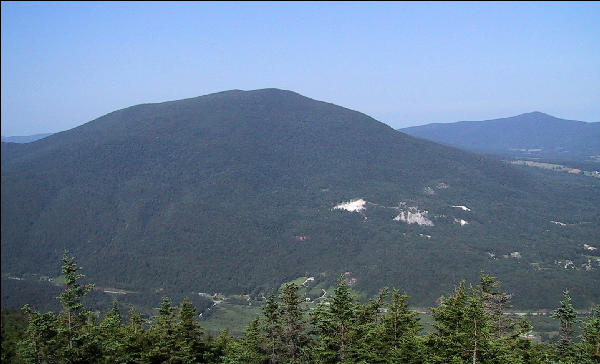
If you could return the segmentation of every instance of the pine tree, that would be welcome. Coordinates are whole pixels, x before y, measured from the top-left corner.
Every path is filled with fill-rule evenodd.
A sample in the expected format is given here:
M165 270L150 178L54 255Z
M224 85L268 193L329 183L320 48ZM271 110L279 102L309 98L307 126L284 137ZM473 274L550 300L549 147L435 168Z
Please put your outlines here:
M25 334L27 327L27 319L23 313L10 309L3 309L1 311L1 355L0 362L9 364L17 362L16 351L18 343L25 338Z
M95 313L86 310L81 316L84 321L84 323L79 330L77 340L77 350L71 353L78 355L76 356L71 356L67 362L88 363L92 363L101 361L103 356L103 349L101 339L98 334L99 328L96 320L97 318ZM121 338L115 337L113 342L118 342Z
M123 355L124 343L123 345L124 337L123 327L121 321L121 315L119 309L118 302L114 301L111 310L107 312L103 320L99 325L97 335L101 345L102 351L102 357L104 362L118 362Z
M398 290L394 290L392 294L392 301L387 313L383 319L383 326L385 329L386 339L390 342L392 347L397 348L401 342L402 338L406 336L418 335L422 329L422 328L417 317L417 313L409 310L407 301L409 297L405 294L401 295Z
M466 333L471 334L470 339L467 335L467 344L469 349L472 353L471 357L473 364L480 362L482 362L482 358L485 357L490 343L490 339L492 335L493 327L491 324L491 317L487 315L481 301L481 297L477 296L474 291L473 294L468 298L466 307L465 321L463 326Z
M307 361L308 351L308 344L310 340L306 330L306 324L304 318L304 314L301 308L301 300L298 294L299 287L292 283L284 285L280 298L281 302L280 314L281 328L280 341L281 339L283 350L282 357L282 361L288 363L298 363Z
M435 321L433 326L438 331L428 336L428 342L433 362L456 362L468 361L474 363L483 362L488 354L492 329L490 317L485 313L481 297L475 289L471 288L469 295L463 281L457 287L453 296L446 298L442 297L438 307L431 310Z
M566 362L574 362L575 358L575 348L573 343L574 327L577 315L571 303L570 291L566 290L563 293L563 300L560 302L561 306L554 311L551 316L560 322L559 335L559 341L555 347L555 355L556 359Z
M129 363L135 363L142 362L147 355L145 354L150 351L151 343L148 336L148 332L143 327L145 321L136 310L133 306L129 312L129 320L123 331L123 346L124 344L122 362Z
M74 356L73 349L74 342L77 338L78 330L86 321L88 312L82 313L83 307L82 298L95 286L92 284L86 285L82 285L78 282L86 276L78 272L83 268L77 266L74 257L70 257L65 249L63 256L63 265L61 270L65 280L65 290L60 294L58 298L63 307L63 314L65 322L65 326L61 330L65 335L67 339L68 351L70 356Z
M263 339L260 332L260 326L259 319L255 318L246 328L244 336L243 336L237 340L232 340L229 344L226 350L226 354L223 361L227 364L247 363L250 364L261 364L269 362L269 355L262 349Z
M265 332L265 338L266 350L269 355L269 363L277 363L280 359L282 350L280 336L281 338L281 332L280 309L274 295L272 293L267 299L266 305L264 306L262 314L263 316L262 327L262 331Z
M23 312L28 320L28 325L26 330L24 339L18 343L17 352L17 356L21 362L28 363L51 363L58 362L61 343L57 340L58 332L58 323L56 317L52 312L42 314L38 311L32 310L28 305L24 305Z
M482 302L485 312L493 321L493 328L495 337L498 338L502 337L507 334L513 334L513 330L515 327L515 323L504 315L506 309L511 307L510 302L512 295L498 290L502 283L495 277L482 273L480 274L480 293Z
M179 310L176 319L175 333L176 337L177 357L184 363L196 363L202 360L206 348L202 337L203 335L203 331L198 324L197 316L197 312L191 301L186 297L179 306Z
M314 348L315 359L319 362L343 362L349 359L348 355L352 346L353 330L355 322L355 305L349 289L345 281L343 276L341 276L334 291L333 298L324 304L319 305L315 310L313 316L313 322L318 338Z
M385 355L389 355L389 350L382 341L381 328L381 320L385 298L387 297L388 289L383 289L376 298L370 300L364 304L357 302L355 306L355 321L352 330L352 344L349 348L348 353L348 359L357 362L365 362L374 363L383 362Z
M390 351L390 359L395 362L410 363L418 363L424 361L422 344L418 335L422 332L422 327L417 316L417 313L409 310L408 305L408 295L402 294L397 290L392 291L391 303L386 314L382 319L382 323L380 333L380 340L384 343L384 347Z
M173 363L175 359L176 349L176 341L174 315L174 309L169 298L164 296L158 309L158 314L154 318L154 322L150 328L148 333L151 341L152 346L147 353L147 360L154 362Z
M221 331L219 335L213 340L210 336L206 343L207 350L205 352L203 362L210 363L221 363L225 360L226 356L227 349L231 346L232 339L227 328Z
M19 357L25 362L61 362L65 363L92 362L99 360L101 353L100 345L97 335L97 329L94 314L84 309L82 300L93 287L93 284L87 285L81 285L79 281L84 277L74 260L65 249L62 260L63 265L61 270L65 280L65 289L57 298L62 304L62 311L58 316L51 313L42 314L25 306L24 311L29 320L26 336L18 346Z
M583 323L583 333L580 345L583 356L582 360L591 363L600 363L600 305L597 305L592 311L591 317L587 321Z
M505 314L506 309L511 307L509 302L513 295L500 291L501 282L495 277L481 272L480 279L479 293L484 311L490 321L492 337L490 341L489 356L498 361L507 362L511 362L522 360L529 362L534 362L534 353L530 352L531 348L531 341L523 336L530 332L531 326L526 319L516 322Z

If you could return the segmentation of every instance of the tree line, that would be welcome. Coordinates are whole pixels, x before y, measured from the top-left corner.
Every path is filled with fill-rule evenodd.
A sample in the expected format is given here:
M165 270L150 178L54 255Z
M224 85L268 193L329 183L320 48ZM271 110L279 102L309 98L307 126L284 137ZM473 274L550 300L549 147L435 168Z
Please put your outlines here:
M65 252L62 270L65 280L65 288L58 298L62 305L60 313L42 313L27 306L23 307L22 320L2 313L2 363L474 363L600 363L600 304L595 308L591 316L581 324L582 334L576 338L574 332L577 320L568 290L563 293L563 299L552 315L560 324L559 339L552 343L536 343L527 334L533 329L526 319L516 320L505 315L512 296L500 290L500 282L492 276L481 273L479 284L474 286L461 282L449 297L441 297L436 307L431 308L434 331L423 335L423 327L416 313L408 308L408 296L397 290L383 290L375 297L366 302L356 301L342 275L331 298L309 310L298 293L299 287L292 283L284 285L278 296L270 295L262 309L262 313L251 322L243 335L237 338L231 337L225 329L217 338L205 334L199 323L196 309L187 297L176 307L167 297L163 298L155 316L145 320L133 307L124 320L116 302L102 317L84 307L81 300L94 286L80 283L83 276L74 259Z

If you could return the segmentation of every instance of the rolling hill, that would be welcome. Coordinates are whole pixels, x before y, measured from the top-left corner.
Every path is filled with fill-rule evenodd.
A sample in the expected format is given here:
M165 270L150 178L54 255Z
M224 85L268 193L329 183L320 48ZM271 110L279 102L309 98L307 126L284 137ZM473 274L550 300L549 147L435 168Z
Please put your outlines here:
M570 288L576 305L583 307L600 300L600 264L595 247L600 247L600 184L598 179L572 175L559 176L512 166L497 160L405 135L361 113L276 88L251 91L235 90L164 103L138 105L108 114L83 125L28 144L2 143L2 180L1 229L3 278L57 277L63 248L75 254L88 277L99 286L144 294L197 295L201 292L263 293L297 277L313 277L332 282L346 271L356 289L372 294L385 285L405 289L414 304L429 305L461 279L475 279L481 270L497 274L515 296L514 303L521 307L554 307L562 289Z
M444 124L436 123L400 129L403 133L471 151L495 154L517 158L576 161L600 161L600 122L590 123L578 121L560 119L540 112L532 112L512 117L482 121L465 121Z

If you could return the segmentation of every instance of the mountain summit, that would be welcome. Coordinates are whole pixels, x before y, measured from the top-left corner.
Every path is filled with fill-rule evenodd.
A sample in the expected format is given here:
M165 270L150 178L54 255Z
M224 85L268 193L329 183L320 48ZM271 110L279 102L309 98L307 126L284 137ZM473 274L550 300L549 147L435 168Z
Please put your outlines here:
M261 293L299 276L314 276L333 283L343 271L355 279L357 289L373 292L386 285L404 288L418 304L430 304L455 283L456 278L476 278L481 270L498 273L510 289L520 294L520 302L531 306L553 304L565 282L572 282L571 291L583 303L599 298L591 287L600 283L594 272L568 276L554 261L568 257L576 264L586 259L581 247L599 237L598 226L599 186L596 179L572 177L575 184L566 188L549 177L539 177L492 159L407 136L364 114L287 91L268 89L251 91L229 91L183 100L134 106L110 113L83 125L28 144L2 143L2 273L14 275L35 274L53 277L64 247L76 254L89 277L100 286L147 292L190 294L194 292ZM584 224L563 230L553 222ZM544 268L544 282L540 271L530 269L532 263Z
M539 157L555 159L583 161L592 157L600 155L600 122L592 123L560 119L538 111L507 118L481 121L466 121L444 124L436 123L406 128L399 130L410 135L422 138L472 151L521 157Z

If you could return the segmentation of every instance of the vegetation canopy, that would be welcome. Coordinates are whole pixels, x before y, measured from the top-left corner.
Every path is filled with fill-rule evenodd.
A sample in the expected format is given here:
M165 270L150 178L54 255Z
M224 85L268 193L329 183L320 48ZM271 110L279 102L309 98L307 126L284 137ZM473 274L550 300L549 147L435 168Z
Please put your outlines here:
M348 272L352 288L372 297L384 286L402 287L417 306L426 307L458 283L459 278L475 281L482 269L502 278L511 293L515 307L550 310L563 287L569 287L575 308L588 308L599 301L600 179L521 168L494 159L410 137L361 113L279 89L246 91L233 90L190 99L134 106L108 114L81 126L26 144L2 143L1 256L3 306L16 308L30 302L44 311L60 309L56 298L63 278L55 267L65 248L77 255L96 286L83 300L93 301L95 309L109 310L114 296L147 312L166 294L178 303L186 296L205 314L216 294L261 296L298 277L313 277L321 286L309 296L314 299L335 284L339 272Z
M407 308L407 296L394 289L389 300L387 288L374 298L364 302L355 299L343 274L338 280L333 296L323 301L313 310L309 310L298 293L299 287L293 283L284 285L277 300L272 294L264 306L261 314L252 321L241 336L234 338L224 331L217 337L206 336L199 324L196 310L187 298L176 309L165 296L152 318L142 318L133 307L125 324L117 302L103 315L89 311L77 302L89 291L72 289L83 276L77 273L59 298L63 304L62 312L43 314L25 305L23 315L2 311L2 363L310 363L597 363L600 342L599 307L583 324L583 334L575 340L570 331L575 322L568 291L564 292L563 300L553 316L560 321L561 331L560 339L554 343L538 343L526 336L531 328L526 320L514 321L504 317L498 298L510 296L499 290L500 284L494 277L482 273L479 285L475 286L461 282L450 296L440 298L438 306L432 308L434 331L425 334L415 312ZM67 272L77 271L74 259L65 254L63 270Z

